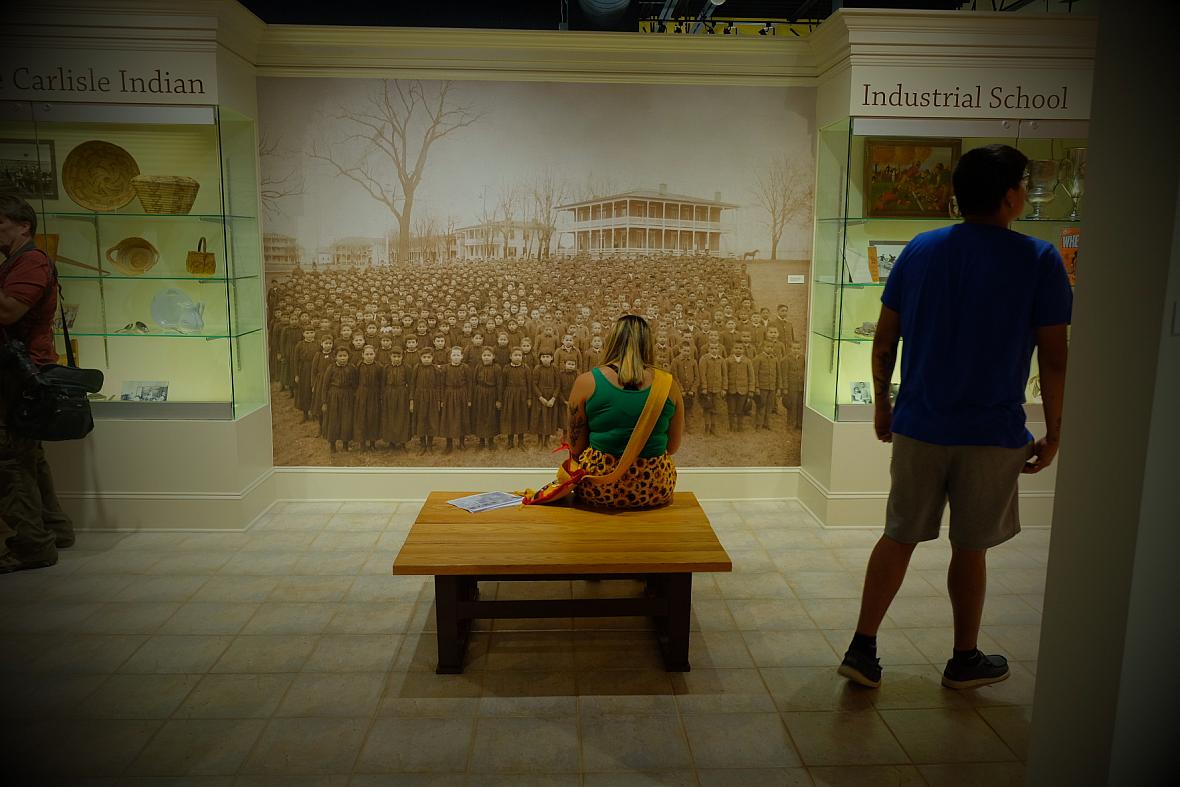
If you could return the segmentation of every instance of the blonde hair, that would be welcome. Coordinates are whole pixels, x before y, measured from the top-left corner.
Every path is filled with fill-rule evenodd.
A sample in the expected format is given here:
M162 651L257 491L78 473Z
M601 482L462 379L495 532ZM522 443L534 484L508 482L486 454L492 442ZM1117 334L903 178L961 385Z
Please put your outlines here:
M617 364L619 382L624 386L642 386L645 380L645 366L654 365L654 344L650 328L646 320L636 315L624 315L613 324L605 342L603 365Z

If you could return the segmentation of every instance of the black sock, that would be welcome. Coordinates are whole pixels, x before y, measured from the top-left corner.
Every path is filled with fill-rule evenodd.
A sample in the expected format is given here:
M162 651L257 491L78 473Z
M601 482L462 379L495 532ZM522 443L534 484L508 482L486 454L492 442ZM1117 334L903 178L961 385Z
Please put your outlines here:
M877 641L877 636L870 636L855 632L849 649L875 656Z
M953 650L953 661L960 663L969 663L974 661L980 652L977 648L967 650Z

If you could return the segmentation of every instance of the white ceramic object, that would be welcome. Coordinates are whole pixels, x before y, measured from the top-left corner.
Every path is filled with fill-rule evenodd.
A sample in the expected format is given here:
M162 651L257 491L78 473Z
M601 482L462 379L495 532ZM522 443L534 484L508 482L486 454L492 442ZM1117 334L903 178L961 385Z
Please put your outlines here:
M162 327L176 330L186 334L199 333L204 327L203 317L204 303L194 302L188 294L178 288L167 288L156 294L151 305L152 319Z

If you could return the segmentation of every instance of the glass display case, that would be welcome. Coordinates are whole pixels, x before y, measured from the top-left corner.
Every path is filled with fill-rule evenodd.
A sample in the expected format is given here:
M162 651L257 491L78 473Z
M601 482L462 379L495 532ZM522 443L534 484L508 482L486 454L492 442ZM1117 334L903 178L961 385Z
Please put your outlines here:
M107 380L93 407L96 417L132 418L237 419L267 403L255 131L252 119L217 106L163 106L28 102L8 102L0 107L0 189L22 195L38 210L38 244L55 258L79 366L101 369ZM57 324L58 348L65 355L61 329Z
M1025 217L1011 226L1018 232L1044 239L1064 249L1063 256L1075 259L1084 209L1083 187L1087 125L1085 121L973 120L850 118L821 129L818 136L816 216L808 371L807 406L834 421L872 421L871 349L883 291L895 255L918 233L958 222L949 173L960 152L995 142L1015 146L1030 158L1030 167L1043 161L1041 177L1034 176ZM1040 402L1035 358L1026 394L1030 404ZM900 382L900 359L892 382Z

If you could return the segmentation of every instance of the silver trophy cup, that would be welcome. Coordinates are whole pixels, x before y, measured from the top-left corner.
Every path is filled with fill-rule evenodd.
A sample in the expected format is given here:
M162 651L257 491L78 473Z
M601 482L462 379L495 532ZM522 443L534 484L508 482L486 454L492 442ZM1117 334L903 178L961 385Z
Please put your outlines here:
M1052 201L1058 184L1057 171L1057 162L1052 160L1029 160L1027 167L1028 183L1027 200L1033 207L1033 212L1027 216L1025 220L1040 220L1044 218L1041 213L1042 206Z
M1072 201L1072 209L1067 218L1071 221L1080 221L1079 202L1084 193L1084 184L1087 162L1087 149L1083 147L1067 149L1066 155L1058 164L1058 169L1061 185Z

